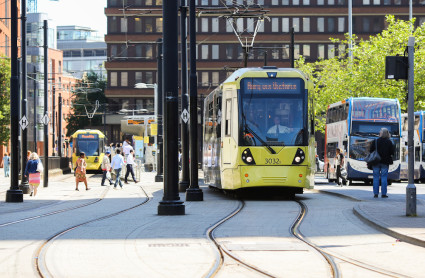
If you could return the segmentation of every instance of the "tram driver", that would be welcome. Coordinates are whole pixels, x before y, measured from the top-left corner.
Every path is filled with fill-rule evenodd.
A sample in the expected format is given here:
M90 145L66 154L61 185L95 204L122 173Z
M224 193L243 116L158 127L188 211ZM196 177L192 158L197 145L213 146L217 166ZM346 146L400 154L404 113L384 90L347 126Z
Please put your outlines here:
M287 134L293 131L292 130L292 129L287 127L280 124L280 118L279 116L275 116L274 119L274 124L272 127L271 126L267 132L268 137L274 138L278 138L280 134Z

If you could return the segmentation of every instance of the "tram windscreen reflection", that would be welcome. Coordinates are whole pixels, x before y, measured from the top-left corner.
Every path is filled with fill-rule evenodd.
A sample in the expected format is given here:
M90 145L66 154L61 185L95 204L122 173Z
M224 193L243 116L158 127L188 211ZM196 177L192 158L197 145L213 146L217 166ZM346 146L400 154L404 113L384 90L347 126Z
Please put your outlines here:
M241 134L240 144L244 146L259 146L264 145L263 142L271 146L300 146L306 144L305 140L304 131L306 131L306 114L307 114L305 102L306 97L303 80L292 78L277 78L273 79L261 78L245 78L241 82L240 96L242 105L240 114Z

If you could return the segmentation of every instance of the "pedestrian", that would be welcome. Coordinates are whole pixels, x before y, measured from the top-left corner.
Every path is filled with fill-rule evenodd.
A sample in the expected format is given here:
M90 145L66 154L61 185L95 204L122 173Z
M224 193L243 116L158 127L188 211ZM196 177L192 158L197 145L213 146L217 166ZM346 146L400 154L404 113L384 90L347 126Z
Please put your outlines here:
M124 158L127 159L127 157L130 153L130 151L134 149L133 148L127 141L124 141L128 143L127 144L123 144L123 148L122 146L123 150Z
M336 175L337 183L339 186L343 186L341 185L346 183L346 182L345 178L341 175L341 172L344 166L344 156L341 149L340 148L336 148Z
M30 156L28 161L27 162L24 175L29 178L28 179L30 190L30 196L36 196L37 192L37 189L40 183L41 179L41 173L43 169L42 164L37 153L33 152Z
M381 128L379 138L371 145L370 150L371 154L376 149L382 160L377 164L372 166L373 172L373 188L374 198L377 198L379 193L379 184L381 180L381 198L388 198L387 192L387 188L388 180L387 180L389 165L393 164L394 146L390 139L390 134L387 128Z
M85 160L85 154L84 152L80 152L79 158L77 159L76 164L76 186L75 190L78 191L79 191L78 186L80 182L84 182L86 189L86 190L90 190L90 189L87 184L86 174L86 170L87 164Z
M133 168L134 163L135 165L134 156L134 151L135 150L131 149L129 155L127 156L127 160L126 171L127 169L125 176L125 183L128 184L128 177L131 172L131 174L133 179L135 183L138 183L138 181L136 180Z
M110 151L106 151L101 165L103 171L103 175L102 179L101 186L104 186L105 179L108 179L111 186L113 184L110 176L111 166L110 159L110 155L111 155ZM109 176L108 178L108 174L109 172Z
M112 159L111 163L111 167L114 171L116 175L116 180L114 185L114 189L116 189L119 182L120 187L123 188L122 182L121 181L120 176L124 163L124 159L122 155L121 154L121 150L117 148L116 150L116 154Z
M4 169L4 173L5 177L9 177L10 175L10 157L8 153L6 152L4 155L1 165Z

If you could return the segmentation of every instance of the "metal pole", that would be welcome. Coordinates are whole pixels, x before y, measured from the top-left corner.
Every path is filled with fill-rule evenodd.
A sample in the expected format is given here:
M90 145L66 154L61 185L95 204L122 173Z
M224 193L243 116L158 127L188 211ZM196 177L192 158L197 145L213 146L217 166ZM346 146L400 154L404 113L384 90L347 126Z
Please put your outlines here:
M163 45L164 57L164 71L163 79L167 81L163 83L164 106L164 190L163 200L158 203L158 215L185 215L185 207L179 196L178 191L179 172L178 169L178 129L176 128L178 124L178 50L176 46L178 42L178 1L172 0L163 0L163 33L164 41Z
M412 0L409 0L409 20L412 20L413 14Z
M290 54L291 68L294 68L295 66L294 49L295 49L294 32L294 27L291 27L290 34Z
M406 216L417 216L416 211L416 188L414 182L414 117L414 51L415 37L409 37L407 46L408 50L408 184L406 188Z
M57 143L58 149L58 153L59 157L62 157L62 97L60 93L59 92L58 103L58 145Z
M44 20L43 28L44 34L44 90L44 117L48 117L48 24L47 20ZM48 123L44 125L44 160L43 183L43 187L48 187L48 159L49 155L48 150L49 150L48 141Z
M349 56L351 62L352 60L352 0L348 0L348 19L349 43Z
M34 120L33 118L34 126L34 131L33 129L34 137L34 152L37 152L37 127L38 123L37 116L37 99L38 101L37 94L37 85L38 87L37 80L37 76L36 67L34 64L34 71L33 90L34 102L33 106L34 110Z
M183 111L188 111L188 90L187 67L187 9L185 0L181 0L180 20L181 44L181 101L182 105L181 110ZM189 179L189 147L188 120L184 121L182 118L181 123L181 140L182 154L181 158L182 166L182 176L181 180L179 184L179 192L185 192L188 187L190 183Z
M190 186L186 192L186 201L203 201L203 193L198 184L198 144L197 137L198 133L197 128L198 123L197 122L198 115L197 110L197 84L196 61L196 35L195 0L190 0L190 112L190 175Z
M103 132L106 137L106 102L104 105L103 121Z
M6 193L6 202L23 202L23 192L19 188L19 149L19 114L20 110L19 103L19 83L18 60L18 48L17 44L18 30L18 20L17 1L10 1L11 21L11 68L10 91L10 112L11 120L10 124L11 134L10 138L11 146L11 177L10 179L11 183L10 188Z
M268 54L266 50L264 53L264 66L267 66L267 60L268 56L267 58Z
M157 102L157 122L158 126L157 135L157 174L155 177L155 182L163 182L163 163L164 159L163 150L163 104L164 106L163 97L163 85L162 87L163 81L163 47L162 38L157 40L157 85L155 91Z
M243 50L244 52L244 65L245 69L247 67L248 59L248 55L249 49L248 51L248 46L245 46Z
M56 122L55 107L56 101L55 86L55 82L53 78L54 77L51 78L52 82L52 144L53 156L56 156L56 143L57 141L55 137ZM53 76L53 74L51 75Z
M28 122L27 111L27 62L26 58L27 54L26 41L26 0L22 0L21 3L21 66L22 73L21 78L22 98L21 102L22 118L24 115ZM24 175L25 169L27 162L28 140L28 127L21 131L22 136L21 159L22 162L21 167L21 183L20 187L25 195L30 193L28 178Z

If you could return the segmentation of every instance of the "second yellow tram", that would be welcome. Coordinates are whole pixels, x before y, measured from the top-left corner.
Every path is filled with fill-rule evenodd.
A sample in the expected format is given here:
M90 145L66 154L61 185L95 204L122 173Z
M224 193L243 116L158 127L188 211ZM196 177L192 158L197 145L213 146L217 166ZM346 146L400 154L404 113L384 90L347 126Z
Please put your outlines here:
M305 74L298 70L293 69L270 67L261 68L245 68L237 70L230 76L217 88L206 97L204 104L204 125L203 161L204 181L211 186L226 190L237 190L247 188L285 188L289 193L296 194L303 193L303 188L313 188L314 184L315 149L314 128L313 83Z
M86 129L84 130L78 130L71 136L72 142L72 161L73 169L75 169L77 160L81 152L85 153L87 165L87 170L96 170L101 171L101 164L104 156L105 148L105 143L106 137L101 131L97 130Z

